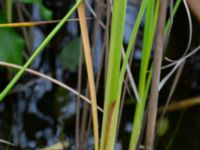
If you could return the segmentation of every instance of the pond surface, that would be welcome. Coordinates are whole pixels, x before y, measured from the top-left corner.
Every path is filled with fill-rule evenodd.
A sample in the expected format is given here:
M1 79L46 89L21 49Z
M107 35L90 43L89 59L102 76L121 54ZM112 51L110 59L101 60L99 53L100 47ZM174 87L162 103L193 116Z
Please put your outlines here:
M13 90L0 105L0 139L4 139L13 143L17 146L15 149L36 149L51 145L61 141L67 141L69 145L68 149L75 149L76 142L75 135L76 131L75 124L76 126L77 96L65 90L42 78L25 73ZM51 76L77 90L79 57L80 37L77 22L71 22L64 26L52 41L33 63L31 67L39 71ZM200 120L199 118L200 110L198 105L189 109L166 114L166 117L169 121L169 128L167 133L162 137L156 138L156 149L164 149L168 146L169 149L186 149L190 149L194 150L199 149L200 145L199 141L200 137ZM200 92L200 56L198 52L187 61L173 98L178 101L187 98L198 96ZM185 45L181 43L187 42L187 32L181 31L187 31L187 20L177 19L174 24L171 39L168 46L168 50L173 49L166 53L170 57L179 56L180 52L184 50ZM127 101L125 105L119 130L119 138L116 146L116 150L127 149L132 128L132 122L134 110L133 101L129 105ZM66 1L62 0L56 1L44 0L44 5L53 11L53 19L60 19L71 6L73 1ZM95 77L97 77L101 64L102 42L103 36L103 28L98 28L96 36L96 43L94 47L93 57ZM127 10L127 14L124 38L124 45L128 43L130 37L130 33L133 26L138 8L136 4L129 3ZM33 40L32 49L36 49L41 42L52 29L55 25L45 25L47 26L33 27L31 30ZM141 26L136 45L132 69L135 80L138 81L138 73L141 54L142 36L143 30ZM192 48L196 47L200 42L200 30L199 25L194 18L194 36L192 44ZM10 79L10 75L6 69L0 69L0 89L3 89ZM84 136L87 150L93 149L93 137L91 127L87 131L85 127L86 136ZM87 95L87 78L84 61L83 60L82 81L81 90L82 94ZM163 105L165 101L172 83L173 76L160 94L160 105ZM90 122L90 108L81 100L80 107L81 117L84 113L84 108L88 113L85 114L86 127ZM32 10L32 20L42 20L39 10L37 5L26 6ZM104 84L104 71L101 76L98 97L99 100L103 99ZM182 5L176 18L184 17L184 11ZM89 29L93 32L94 20L88 21ZM0 149L12 149L14 148L4 144L0 144ZM126 100L129 101L133 99L127 93ZM63 66L63 61L67 62L71 65ZM66 55L69 54L64 61L61 55ZM168 70L165 70L162 75L164 76ZM64 54L63 49L69 52ZM75 13L72 17L78 17ZM102 107L102 101L98 103ZM93 16L91 15L88 10L88 16ZM103 115L99 113L100 119ZM64 6L68 6L67 10Z

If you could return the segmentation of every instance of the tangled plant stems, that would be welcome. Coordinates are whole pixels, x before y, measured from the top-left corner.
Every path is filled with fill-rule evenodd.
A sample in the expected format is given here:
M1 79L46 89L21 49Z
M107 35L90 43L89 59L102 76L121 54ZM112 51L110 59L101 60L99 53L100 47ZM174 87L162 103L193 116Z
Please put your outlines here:
M0 96L0 100L1 102L4 98L9 92L20 78L28 67L33 61L41 52L55 35L61 28L69 18L76 9L80 4L82 1L83 0L79 0L70 10L65 16L56 26L45 39L36 50L28 60L18 72L5 88L1 93Z

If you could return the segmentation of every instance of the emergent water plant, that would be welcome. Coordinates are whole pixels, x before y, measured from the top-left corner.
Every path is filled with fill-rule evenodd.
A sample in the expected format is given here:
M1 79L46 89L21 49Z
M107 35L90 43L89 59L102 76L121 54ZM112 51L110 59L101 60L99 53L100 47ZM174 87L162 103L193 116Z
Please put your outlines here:
M150 55L152 51L152 46L154 41L158 18L159 14L160 0L155 1L153 0L142 0L131 35L125 54L123 62L121 57L123 46L123 39L127 4L127 0L112 0L112 15L111 30L109 50L108 66L107 71L106 80L106 84L104 102L103 117L103 121L101 129L101 135L99 136L99 128L97 111L96 96L94 81L94 76L92 66L92 61L90 51L90 45L86 21L85 9L84 0L77 0L74 6L70 10L45 39L19 71L1 93L0 96L0 100L1 102L4 98L17 82L23 74L33 61L44 48L61 28L64 24L74 12L78 7L78 12L85 56L86 62L87 71L89 83L89 88L92 108L94 139L95 150L101 149L102 150L114 150L117 137L117 128L119 121L119 111L121 103L121 95L123 87L123 83L127 67L132 50L136 41L138 31L143 18L144 18L144 28L142 50L142 56L140 65L139 78L139 95L139 100L136 105L133 122L133 127L130 140L129 146L129 150L135 150L137 147L138 141L141 131L146 103L148 97L149 89L151 83L153 64L154 63L150 64ZM7 17L10 23L11 21L11 1L9 0L7 1L8 9ZM176 2L174 10L174 15L176 11L178 6L177 4L180 4L180 0ZM166 31L169 30L170 23L168 22L166 27ZM99 141L99 137L101 137L100 142Z

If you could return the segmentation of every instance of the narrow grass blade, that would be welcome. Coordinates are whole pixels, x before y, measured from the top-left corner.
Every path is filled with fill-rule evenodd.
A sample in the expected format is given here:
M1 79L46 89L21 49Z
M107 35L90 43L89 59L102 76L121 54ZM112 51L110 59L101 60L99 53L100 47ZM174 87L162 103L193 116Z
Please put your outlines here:
M133 76L131 72L131 70L129 64L127 64L126 67L126 69L128 76L130 84L135 96L137 101L139 101L139 95L136 84L135 83ZM122 53L123 59L125 57L125 53L124 49L122 49Z
M176 14L181 3L181 0L176 0L176 2L173 8L173 14L175 17L175 13ZM165 33L166 35L168 31L169 31L171 23L170 18L167 22L165 29Z
M139 91L140 101L137 103L134 117L133 128L130 141L129 150L135 150L137 145L138 140L140 133L142 125L144 109L145 107L147 95L146 96L148 90L146 89L146 85L149 85L149 81L151 81L149 78L146 82L148 69L149 63L150 54L152 47L153 40L154 38L154 34L157 22L158 15L158 11L159 1L157 1L156 6L155 13L154 10L154 2L152 1L148 1L148 8L146 13L146 17L145 28L148 28L144 34L144 39L142 40L146 41L145 45L143 45L145 49L143 49L142 55L142 59L140 71L139 87Z
M118 85L120 71L121 57L121 53L123 41L125 19L127 0L114 0L113 3L113 10L111 28L110 46L108 64L105 94L104 105L103 126L102 124L101 140L100 149L103 150L113 150L116 138L117 121L116 120L118 117L119 105L116 105L117 94L118 90Z

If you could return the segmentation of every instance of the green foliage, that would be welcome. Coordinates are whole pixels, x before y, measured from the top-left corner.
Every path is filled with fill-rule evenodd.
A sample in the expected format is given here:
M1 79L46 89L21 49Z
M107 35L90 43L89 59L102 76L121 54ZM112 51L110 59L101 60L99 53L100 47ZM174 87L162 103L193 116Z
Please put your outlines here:
M138 14L125 55L124 61L121 63L121 52L123 44L123 39L125 19L127 0L113 0L113 7L110 42L110 47L108 63L108 68L104 104L104 109L102 130L100 148L102 150L113 150L115 145L116 133L118 122L121 95L124 78L130 54L137 37L137 33L143 16L146 15L143 41L142 56L139 80L139 101L136 105L136 110L134 115L133 128L129 148L131 150L136 149L141 130L144 112L149 89L151 82L153 65L150 66L150 62L149 61L157 23L159 3L161 1L157 1L156 6L154 0L143 0L140 7ZM20 36L12 29L8 28L0 29L0 60L2 60L18 64L22 64L22 53L24 46L24 42ZM79 0L76 4L41 44L35 52L7 86L0 95L0 101L3 99L20 78L26 69L60 29L66 21L79 5L82 0ZM63 67L71 70L75 70L79 63L80 37L74 39L64 47L60 55ZM40 12L43 18L50 20L52 13L42 4L42 0L19 0L24 3L37 4L40 8ZM161 120L157 130L158 135L163 135L167 131L169 124L168 120ZM0 12L0 22L5 22L4 16ZM167 27L169 29L169 22ZM180 0L176 0L180 3ZM150 71L148 73L149 67Z
M125 21L126 9L127 1L125 0L114 0L113 7L112 21L111 28L110 46L108 64L108 69L106 82L106 86L104 104L103 125L102 129L101 140L100 149L103 150L110 150L114 149L115 142L116 138L116 131L118 120L118 116L120 100L117 101L117 99L118 93L117 93L119 86L120 65L121 63L121 53L123 42L124 27Z
M14 77L9 83L6 87L0 94L0 101L4 100L3 99L13 87L23 74L28 67L33 61L41 52L50 41L65 23L80 4L82 0L79 0L69 11L63 18L50 33L40 45L28 60L22 67Z
M153 5L155 5L153 0L148 1L148 3L146 13L144 36L143 37L143 41L142 57L139 80L139 91L140 101L136 106L136 111L134 115L133 129L132 132L130 144L129 149L130 150L136 149L137 143L142 125L144 109L145 109L146 101L148 97L148 93L151 82L153 66L153 64L151 64L150 69L149 66L149 62L150 54L152 47L154 37L154 33L156 29L157 20L158 16L159 1L156 2L156 6ZM180 4L181 0L177 0L173 9L173 15L175 15ZM165 31L166 32L168 32L170 26L170 22L169 20L166 26ZM149 69L150 70L148 74L148 67ZM144 3L145 0L143 0Z
M51 20L52 18L52 14L51 10L50 10L46 7L43 5L42 0L19 0L24 3L31 4L33 3L39 6L40 12L40 13L43 19L44 18L46 20Z
M22 63L23 57L22 53L24 49L25 46L23 38L16 33L14 29L10 28L0 28L0 60L3 61L12 63L21 65ZM1 11L0 13L0 23L5 23L6 21L5 17Z
M79 59L77 58L79 58L80 42L80 37L76 37L78 38L75 38L66 45L62 51L60 55L60 56L62 63L63 68L66 68L71 70L75 70L79 63Z
M140 100L137 104L136 106L136 110L134 116L133 128L130 141L129 150L135 150L136 148L139 137L141 130L143 118L144 111L148 93L148 89L150 84L152 74L150 72L149 77L151 78L148 78L148 71L150 55L152 47L154 36L154 34L157 22L158 14L159 2L158 0L155 7L154 0L150 0L150 1L147 0L145 19L145 26L143 39L144 43L143 42L142 56L140 72L139 83L139 94ZM141 6L142 7L145 2L145 0L144 0Z

